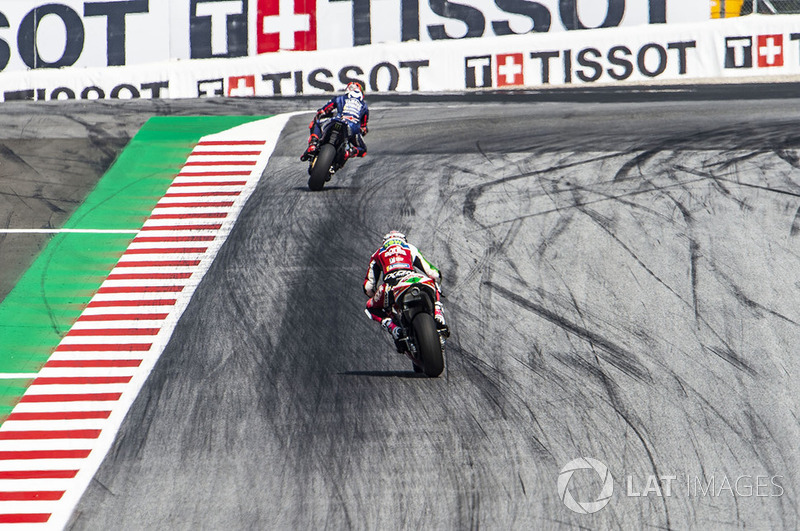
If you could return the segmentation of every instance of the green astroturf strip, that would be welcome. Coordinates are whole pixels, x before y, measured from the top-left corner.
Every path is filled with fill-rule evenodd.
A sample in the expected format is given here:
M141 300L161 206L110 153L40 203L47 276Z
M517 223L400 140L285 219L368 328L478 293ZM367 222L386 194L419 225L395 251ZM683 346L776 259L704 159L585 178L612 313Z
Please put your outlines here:
M32 380L28 379L8 379L0 380L0 419L6 419L27 388L30 384Z
M99 234L61 233L53 236L37 258L0 305L0 373L34 373L39 370L85 307L135 235L131 234ZM155 117L148 120L64 226L70 229L118 229L138 230L161 198L201 137L226 130L264 117ZM4 419L22 394L30 380L0 380L0 420Z

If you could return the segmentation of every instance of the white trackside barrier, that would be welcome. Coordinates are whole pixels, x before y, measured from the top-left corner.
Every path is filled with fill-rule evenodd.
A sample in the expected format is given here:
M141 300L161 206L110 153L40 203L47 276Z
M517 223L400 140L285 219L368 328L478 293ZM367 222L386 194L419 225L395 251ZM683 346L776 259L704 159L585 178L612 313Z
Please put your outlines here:
M360 0L169 0L5 0L0 3L0 73L42 68L127 66L177 60L246 57L279 51L317 51L348 48L372 44L483 38L518 34L572 31L601 27L627 27L649 24L668 24L708 20L712 12L708 3L696 0L406 0L382 1Z
M479 89L509 89L606 83L655 82L665 83L686 80L723 80L727 78L778 78L800 74L800 15L755 16L688 24L657 25L471 39L362 46L345 51L281 52L240 58L172 61L144 65L97 68L72 68L0 73L0 97L3 101L18 100L173 98L321 95L342 90L351 79L362 82L369 93L425 93Z

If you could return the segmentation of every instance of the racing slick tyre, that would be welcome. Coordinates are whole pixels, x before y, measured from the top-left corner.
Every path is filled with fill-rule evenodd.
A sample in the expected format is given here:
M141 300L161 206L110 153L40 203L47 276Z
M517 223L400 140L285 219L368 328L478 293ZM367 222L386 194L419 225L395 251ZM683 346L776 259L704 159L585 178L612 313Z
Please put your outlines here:
M425 374L430 377L437 377L442 373L444 366L443 356L441 346L433 317L426 313L419 313L414 318L411 325L415 336L416 337L420 360Z
M309 189L313 191L319 191L323 189L324 184L329 177L332 164L336 155L336 148L330 144L324 144L319 149L319 151L310 169L310 177L308 183Z

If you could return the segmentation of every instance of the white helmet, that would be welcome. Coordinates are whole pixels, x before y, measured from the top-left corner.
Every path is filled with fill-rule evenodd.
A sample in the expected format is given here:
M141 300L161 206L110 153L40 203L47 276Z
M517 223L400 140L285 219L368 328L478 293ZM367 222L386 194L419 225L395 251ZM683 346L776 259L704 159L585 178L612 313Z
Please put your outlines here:
M407 243L406 236L402 233L398 231L393 230L383 236L383 244L385 245L389 242L394 240L395 241L399 240L400 243Z
M346 88L346 93L349 98L354 98L359 100L363 100L363 91L360 83L356 82L349 82Z

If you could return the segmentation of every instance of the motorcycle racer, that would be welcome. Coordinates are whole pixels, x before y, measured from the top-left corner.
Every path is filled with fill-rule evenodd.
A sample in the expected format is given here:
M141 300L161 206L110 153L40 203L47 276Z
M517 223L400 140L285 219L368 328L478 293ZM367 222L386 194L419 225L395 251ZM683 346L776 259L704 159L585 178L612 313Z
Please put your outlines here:
M319 139L322 133L320 119L333 116L343 118L348 125L349 140L352 146L345 154L345 161L355 156L364 157L367 151L363 138L368 132L368 125L369 113L368 106L364 98L361 84L357 82L350 82L346 88L345 94L334 97L318 110L316 115L309 125L310 134L308 140L308 146L305 152L300 157L300 161L307 161L317 153Z
M403 233L392 230L384 236L382 245L372 254L363 285L364 293L369 297L365 311L368 317L382 324L383 328L392 336L396 343L404 336L405 331L391 319L389 312L386 307L386 296L390 288L398 283L404 277L414 274L415 268L423 272L438 284L441 280L441 275L438 269L428 262L414 245L410 244ZM435 308L435 321L439 329L448 330L443 311L443 306L440 300L440 293L437 286Z

